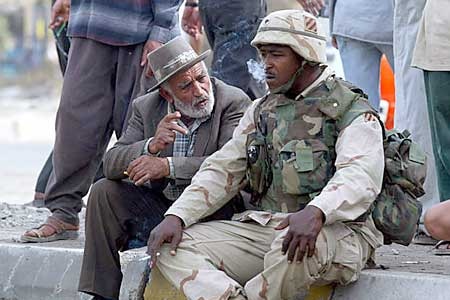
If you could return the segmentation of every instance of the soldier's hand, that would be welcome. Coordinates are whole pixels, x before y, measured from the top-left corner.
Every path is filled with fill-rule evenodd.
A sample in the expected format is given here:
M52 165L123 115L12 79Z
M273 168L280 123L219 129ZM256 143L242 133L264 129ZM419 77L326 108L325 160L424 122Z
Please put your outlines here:
M317 16L322 8L326 5L325 4L324 0L297 0L298 3L302 6L305 11L309 12L315 16Z
M53 30L56 28L60 27L63 23L67 22L69 18L70 4L70 0L57 0L52 7L51 12L51 16L50 21L49 28Z
M158 41L153 40L149 40L144 44L143 51L141 57L141 67L146 67L144 71L146 76L148 77L152 77L153 76L153 72L146 62L148 62L147 55L154 50L162 46L162 43Z
M183 30L188 34L194 38L196 40L200 39L199 38L202 33L202 25L199 12L199 8L198 7L194 7L186 6L184 10L183 16L181 21Z
M177 120L181 118L180 112L168 113L163 119L162 119L158 125L155 135L151 141L148 146L148 151L153 154L156 154L161 151L165 149L168 145L173 143L175 139L175 131L176 131L182 134L187 134L188 132L186 129L177 124Z
M134 182L137 186L141 185L150 180L154 180L162 178L168 176L170 173L170 169L169 164L167 158L153 157L147 155L143 155L131 162L128 167L126 172L127 172L130 180Z
M173 215L169 215L156 227L151 231L148 241L147 246L147 253L151 256L150 265L150 269L154 266L160 253L160 248L163 243L171 243L170 249L170 253L172 256L176 255L176 250L182 238L182 232L183 228L181 219Z
M296 252L297 252L296 260L299 264L303 259L306 252L309 257L313 256L317 237L323 225L324 216L321 210L313 206L306 206L304 209L298 212L291 214L282 221L275 229L277 230L281 230L289 226L288 232L284 238L282 245L282 250L283 255L287 253L288 264L294 261Z

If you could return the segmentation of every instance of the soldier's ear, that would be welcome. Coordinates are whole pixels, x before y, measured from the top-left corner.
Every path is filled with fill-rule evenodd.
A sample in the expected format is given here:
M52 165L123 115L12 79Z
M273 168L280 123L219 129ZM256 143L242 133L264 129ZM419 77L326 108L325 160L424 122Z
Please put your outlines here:
M159 91L160 95L170 103L172 104L174 101L174 99L171 93L168 91L162 86L159 89Z

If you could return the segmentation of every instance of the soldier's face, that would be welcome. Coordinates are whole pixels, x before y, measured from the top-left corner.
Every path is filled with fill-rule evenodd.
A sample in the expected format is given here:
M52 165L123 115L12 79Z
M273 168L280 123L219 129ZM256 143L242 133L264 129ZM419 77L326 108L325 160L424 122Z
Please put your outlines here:
M301 58L289 47L280 45L271 44L267 45L263 45L259 47L259 51L263 60L265 67L266 81L270 89L275 89L281 86L289 81L295 73L301 66Z

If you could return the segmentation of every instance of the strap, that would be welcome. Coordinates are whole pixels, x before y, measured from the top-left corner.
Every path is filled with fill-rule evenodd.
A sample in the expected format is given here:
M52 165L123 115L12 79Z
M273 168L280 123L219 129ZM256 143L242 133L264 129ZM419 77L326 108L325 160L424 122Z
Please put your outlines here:
M261 108L262 110L262 104L268 99L269 95L270 94L268 94L264 96L257 104L254 111L254 121L256 126L256 130L262 133L263 133L260 122Z

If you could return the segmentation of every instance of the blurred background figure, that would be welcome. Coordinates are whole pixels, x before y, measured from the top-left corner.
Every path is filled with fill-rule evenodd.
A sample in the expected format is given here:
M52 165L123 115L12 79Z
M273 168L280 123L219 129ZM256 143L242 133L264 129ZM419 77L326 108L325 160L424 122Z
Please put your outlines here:
M187 0L185 6L182 22L182 29L196 41L200 39L203 29L213 52L213 58L211 64L211 75L218 78L231 85L241 88L252 100L265 95L266 85L257 51L250 44L262 19L266 14L266 0ZM199 47L194 41L194 49Z
M348 0L344 1L330 0L330 30L333 46L339 49L340 54L343 65L346 80L353 83L361 88L368 96L368 100L375 109L379 110L380 106L380 64L382 55L385 54L392 68L394 68L393 45L393 15L394 9L392 0L369 1L365 0Z
M62 21L60 26L53 29L52 30L54 36L56 49L57 50L58 60L62 75L64 75L67 65L69 49L70 49L70 40L67 35L68 19L68 14ZM34 198L30 204L36 207L44 207L44 203L45 189L47 185L49 178L53 168L52 160L53 158L53 150L47 159L44 164L39 174L36 182ZM51 7L55 4L56 0L52 0Z
M394 40L395 82L396 98L394 123L396 128L400 130L407 129L411 132L412 137L424 150L427 154L427 175L424 187L426 194L420 198L423 205L424 212L433 205L440 202L438 195L435 162L433 151L425 89L423 71L415 68L411 67L412 58L423 9L427 0L394 0L394 30L393 34ZM421 225L421 229L414 240L415 243L424 244L434 244L435 240L430 239Z
M56 134L53 157L53 168L45 192L45 206L53 213L42 225L23 234L20 240L28 242L47 242L60 239L72 239L78 237L79 223L78 215L82 207L82 197L86 195L98 169L113 131L119 138L126 126L126 117L129 105L140 91L140 80L147 62L147 54L156 49L179 34L178 13L182 0L126 1L87 0L83 1L57 0L52 8L50 27L54 29L59 28L66 21L70 11L68 34L71 38L71 48L63 85L61 99L56 118ZM113 22L116 20L127 20L127 22Z
M450 9L450 2L447 0L438 0L434 1L427 1L424 10L417 38L412 62L412 66L422 69L424 73L425 88L429 119L435 159L439 197L440 202L450 199L450 53L448 48L450 44L450 20L447 14Z

